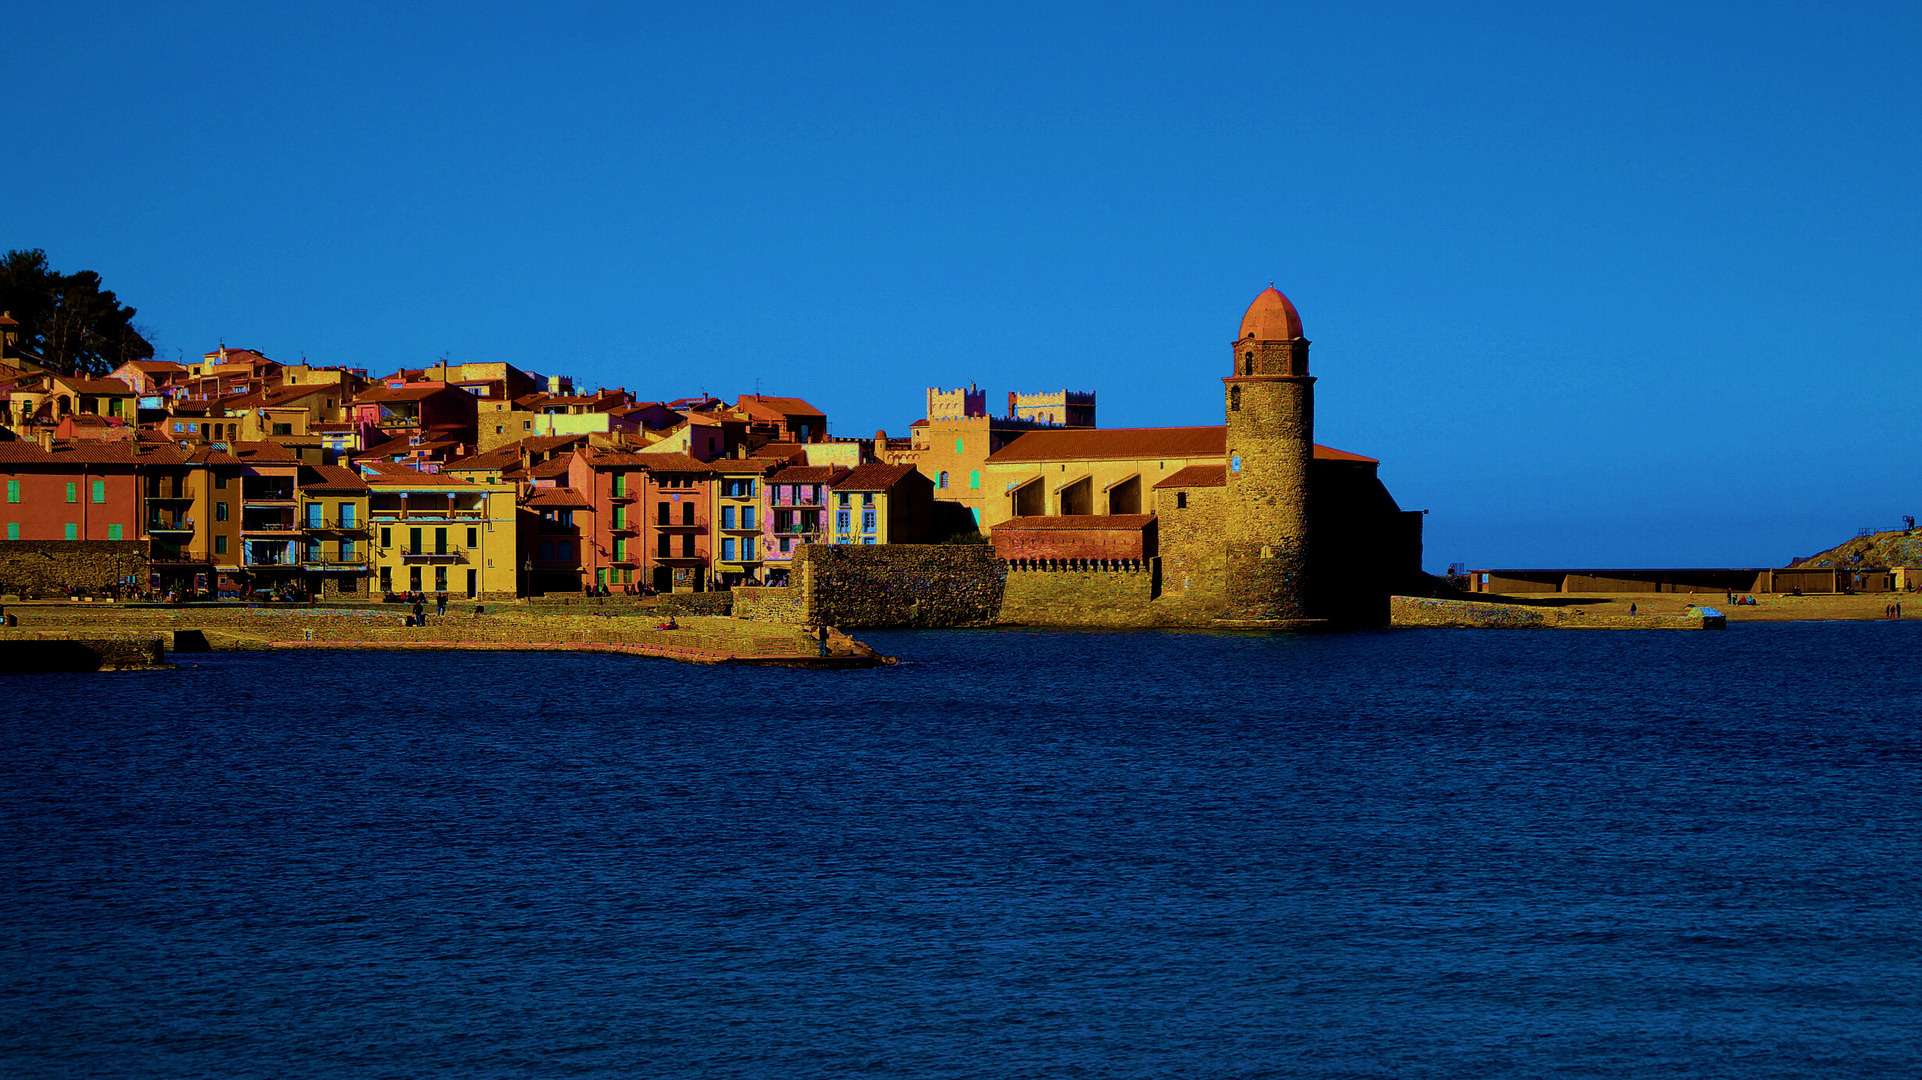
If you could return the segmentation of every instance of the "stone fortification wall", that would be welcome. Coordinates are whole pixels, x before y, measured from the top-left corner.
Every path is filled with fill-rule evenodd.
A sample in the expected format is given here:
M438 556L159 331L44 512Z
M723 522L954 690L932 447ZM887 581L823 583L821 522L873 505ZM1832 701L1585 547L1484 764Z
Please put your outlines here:
M749 621L783 625L807 625L809 620L801 589L792 587L737 587L731 590L733 602L732 613L735 618Z
M80 638L62 634L48 634L16 630L0 630L0 673L31 674L54 672L84 672L102 670L138 670L164 667L163 638L152 634L128 634Z
M1185 624L1201 625L1222 613L1228 599L1225 588L1226 558L1223 542L1226 510L1225 489L1219 486L1155 491L1162 573L1160 603L1164 609L1181 609Z
M1391 626L1400 627L1479 628L1542 628L1553 626L1553 609L1536 609L1521 606L1428 598L1397 596L1390 600Z
M1122 628L1160 625L1155 602L1158 569L1155 561L1132 561L1108 564L1077 562L1019 563L1009 568L999 622L1018 625Z
M92 594L116 585L123 577L134 576L145 584L147 545L144 541L0 541L0 594L12 594L25 598L52 597L71 585Z
M995 558L992 549L983 545L806 545L796 553L791 574L801 592L809 620L845 628L900 626L938 627L992 624L1001 610L1007 573Z

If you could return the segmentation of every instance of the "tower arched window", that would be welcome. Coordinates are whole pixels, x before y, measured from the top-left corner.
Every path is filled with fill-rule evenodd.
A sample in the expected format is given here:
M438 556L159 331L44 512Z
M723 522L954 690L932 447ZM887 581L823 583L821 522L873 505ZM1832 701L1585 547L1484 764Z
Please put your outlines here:
M946 471L940 471L937 487L945 490L949 485L949 473Z
M1229 398L1229 405L1230 411L1239 411L1241 407L1241 387L1237 385L1230 387Z
M1252 350L1244 354L1244 375L1252 375L1253 371L1255 354Z

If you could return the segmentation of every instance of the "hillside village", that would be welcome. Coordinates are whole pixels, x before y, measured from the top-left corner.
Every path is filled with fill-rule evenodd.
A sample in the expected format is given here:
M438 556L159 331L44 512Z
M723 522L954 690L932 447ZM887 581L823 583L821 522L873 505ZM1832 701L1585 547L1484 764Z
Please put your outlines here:
M644 402L622 387L589 389L500 362L402 368L376 376L365 369L280 362L254 349L219 347L192 363L136 359L98 378L62 374L21 344L12 319L0 315L0 464L6 475L5 547L0 549L0 592L213 598L376 599L418 593L480 599L567 594L647 594L781 583L801 545L978 542L1021 507L1032 514L1144 514L1142 478L1097 491L1087 469L1059 491L1033 482L1039 457L1060 458L1021 439L1095 428L1093 393L1010 393L1007 414L990 418L982 390L928 391L929 411L900 437L831 438L826 414L800 397L752 394ZM1162 449L1162 472L1222 457L1219 428L1202 429L1198 446ZM1126 433L1107 432L1111 445L1066 447L1081 456L1128 452ZM1030 490L990 499L998 464Z

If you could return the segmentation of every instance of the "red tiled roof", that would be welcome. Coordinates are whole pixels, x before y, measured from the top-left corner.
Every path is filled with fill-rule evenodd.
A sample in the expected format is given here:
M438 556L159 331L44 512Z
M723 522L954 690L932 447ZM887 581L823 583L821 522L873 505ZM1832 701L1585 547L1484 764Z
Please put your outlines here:
M918 472L912 465L864 464L850 470L840 479L833 482L834 489L838 491L884 491L893 487L910 475Z
M237 441L230 444L230 450L236 457L253 462L266 463L295 463L299 458L282 445L270 441L248 442Z
M136 392L126 382L116 379L94 379L64 376L55 376L56 381L78 393L85 394L124 396L132 395Z
M302 481L300 485L303 489L321 491L347 491L364 492L370 489L368 483L352 470L343 467L342 466L303 466L301 471Z
M374 475L364 477L371 487L456 486L475 486L459 478L425 473L407 466L396 463L371 463L364 463L363 467L373 471Z
M849 471L835 466L823 466L789 465L767 476L767 483L794 484L814 484L831 483L835 477Z
M1183 468L1154 485L1154 489L1192 487L1225 487L1226 464L1213 465L1191 465Z
M820 417L825 414L800 398L756 395L740 395L734 407L755 414L774 416L797 416Z
M393 389L382 386L363 391L352 400L356 403L372 403L394 401L418 401L456 388L437 383L432 385L408 387Z
M546 508L591 508L592 504L578 489L571 487L553 487L533 489L522 503L522 506Z
M710 465L684 454L662 452L664 453L645 453L633 455L638 466L657 472L694 473L709 473L713 471Z
M568 475L572 455L564 455L534 465L526 470L530 477L543 479L561 477Z
M1013 531L1110 530L1139 531L1155 520L1154 514L1134 514L1130 515L1069 515L1016 517L992 527L992 532Z
M1025 432L989 456L992 463L1118 459L1226 457L1226 427L1210 427L1115 429L1054 429ZM1316 444L1312 455L1318 460L1376 463L1374 459Z

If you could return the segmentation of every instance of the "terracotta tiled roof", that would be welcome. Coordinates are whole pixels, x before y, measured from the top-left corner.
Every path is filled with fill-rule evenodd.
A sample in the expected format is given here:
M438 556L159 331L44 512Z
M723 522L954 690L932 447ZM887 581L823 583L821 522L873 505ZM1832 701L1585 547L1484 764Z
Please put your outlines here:
M835 477L849 471L838 467L828 466L790 465L780 469L767 477L767 483L792 484L816 484L831 483Z
M411 487L422 486L443 487L448 486L471 487L470 482L454 477L425 473L407 466L395 463L366 463L362 466L374 473L364 478L371 487Z
M555 478L566 476L569 471L572 455L565 455L532 465L527 471L529 476L539 479Z
M913 465L864 464L850 470L841 478L833 482L835 491L884 491L893 487L909 476L918 472Z
M1218 457L1226 458L1226 427L1206 427L1115 429L1054 429L1025 432L991 455L988 460L994 463L1034 461ZM1316 444L1313 454L1315 459L1375 463L1374 459Z
M992 532L1015 531L1102 530L1101 529L1139 531L1155 520L1155 514L1134 514L1130 515L1070 515L1017 517L992 527Z
M756 395L741 395L734 406L752 415L821 417L825 415L818 409L800 398Z
M246 409L278 407L302 398L323 393L340 393L340 387L330 384L314 384L273 387L221 400L221 404L228 409Z
M1225 487L1226 466L1221 464L1214 465L1192 465L1184 467L1154 485L1154 489L1169 488L1200 487Z
M267 463L295 463L299 458L282 445L270 441L244 442L237 441L230 444L230 449L234 456L250 462Z
M662 452L632 455L636 460L637 465L655 472L696 473L713 473L710 465L684 454Z
M591 508L592 504L578 489L571 487L534 488L520 505L537 508Z
M188 372L188 368L178 363L167 361L153 361L134 361L130 363L135 369L148 374L183 374Z
M303 466L300 476L302 489L320 491L344 491L365 492L369 490L369 484L352 470L342 466Z

